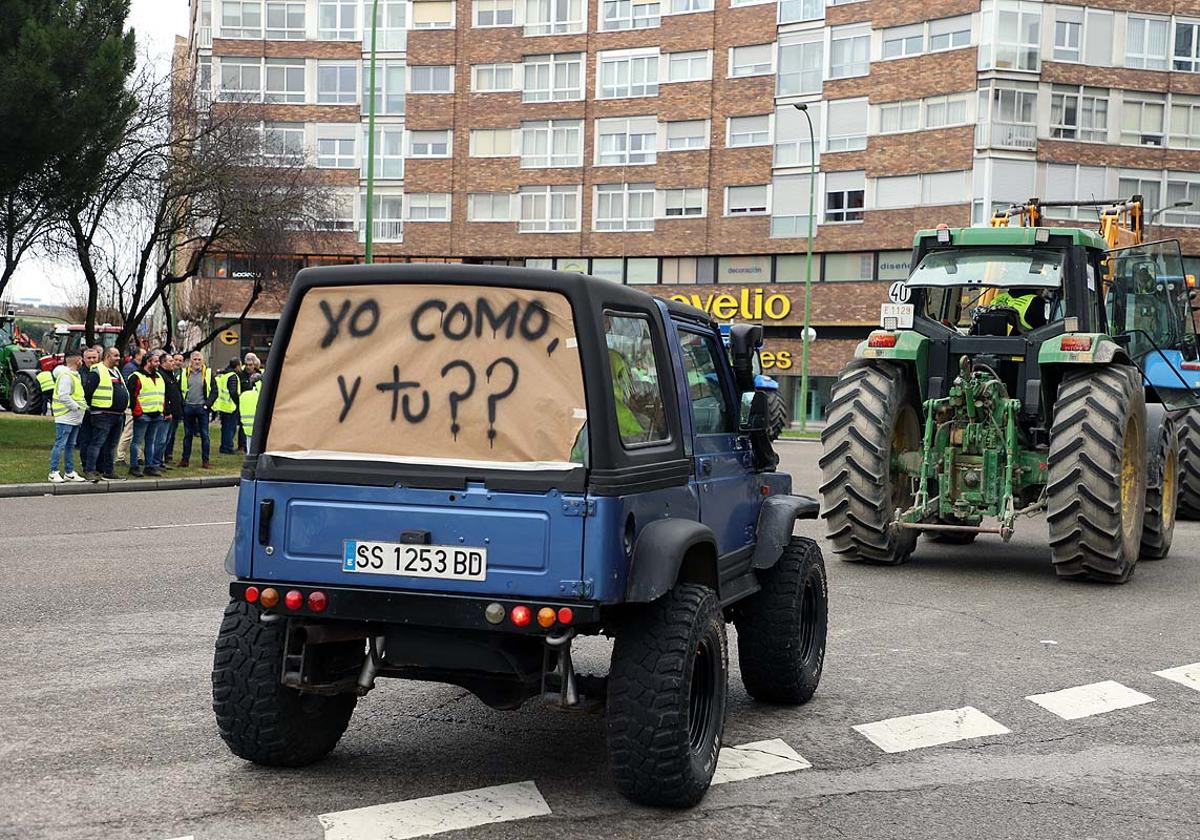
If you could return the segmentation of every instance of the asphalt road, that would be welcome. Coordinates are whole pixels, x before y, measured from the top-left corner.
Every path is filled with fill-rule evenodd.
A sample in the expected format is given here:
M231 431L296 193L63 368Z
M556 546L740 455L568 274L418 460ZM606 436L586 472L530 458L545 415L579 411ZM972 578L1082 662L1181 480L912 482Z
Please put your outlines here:
M213 641L226 598L222 558L231 536L234 489L0 500L0 838L324 838L318 815L533 780L550 815L484 826L445 837L511 838L853 837L858 838L1192 838L1200 836L1200 691L1153 673L1200 662L1200 523L1179 523L1170 559L1141 565L1130 584L1117 588L1057 581L1049 563L1043 520L1024 522L1012 544L988 537L965 549L922 544L913 562L901 568L856 567L828 556L832 619L824 677L815 699L800 709L765 706L746 697L733 664L725 744L781 739L813 767L714 786L701 806L689 812L660 812L631 806L616 794L607 775L601 719L528 705L518 712L494 712L457 688L390 681L362 700L339 749L318 766L287 772L257 768L230 756L214 730L209 683ZM889 754L852 727L893 718L972 706L1010 732ZM1138 705L1075 719L1062 718L1025 697L1110 680L1147 695ZM799 490L815 493L817 444L786 443L780 449ZM608 646L595 640L583 649L580 670L603 671ZM902 736L921 733L903 722L892 728ZM438 799L412 809L436 813Z

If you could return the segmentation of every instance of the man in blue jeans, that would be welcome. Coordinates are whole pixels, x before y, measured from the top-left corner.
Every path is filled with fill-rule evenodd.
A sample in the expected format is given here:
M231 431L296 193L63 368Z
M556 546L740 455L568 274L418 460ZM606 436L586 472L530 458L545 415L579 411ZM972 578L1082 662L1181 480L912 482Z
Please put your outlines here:
M184 434L180 467L188 467L194 437L199 435L203 469L211 469L210 456L209 413L217 394L217 387L211 371L204 366L202 355L199 351L194 351L190 357L188 368L180 373L180 385L184 399L183 412Z
M161 439L159 433L164 411L165 397L165 383L158 371L159 355L145 354L140 368L129 377L126 384L129 390L134 424L130 448L129 473L130 477L155 477L163 475L163 471L156 465L159 459Z
M95 482L103 478L110 481L123 480L115 472L114 459L124 426L125 413L129 406L129 397L124 378L120 371L120 351L115 347L108 347L103 356L103 361L92 370L84 373L85 395L89 404L92 427L91 439L84 456L85 478Z

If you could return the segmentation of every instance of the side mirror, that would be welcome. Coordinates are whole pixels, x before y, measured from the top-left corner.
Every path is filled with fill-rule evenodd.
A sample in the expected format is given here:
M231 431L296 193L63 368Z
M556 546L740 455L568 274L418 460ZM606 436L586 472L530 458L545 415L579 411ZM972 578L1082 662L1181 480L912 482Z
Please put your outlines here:
M769 408L767 394L761 391L748 391L741 394L741 401L739 421L740 431L747 433L765 432L767 429Z
M730 329L730 342L732 365L739 391L748 392L754 390L754 358L763 341L763 329L761 325L735 324Z

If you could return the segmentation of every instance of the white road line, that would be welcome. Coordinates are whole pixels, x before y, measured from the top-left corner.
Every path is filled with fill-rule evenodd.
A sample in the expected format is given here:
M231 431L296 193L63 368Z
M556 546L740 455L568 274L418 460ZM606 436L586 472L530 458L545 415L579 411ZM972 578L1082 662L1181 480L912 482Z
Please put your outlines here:
M813 766L780 738L743 744L735 747L722 748L712 782L715 785L763 776L792 772L809 768Z
M1010 733L1009 729L973 707L965 707L957 709L944 710L889 719L851 727L887 753L896 753L963 740Z
M515 783L318 815L325 832L325 840L402 840L470 828L493 823L513 821L551 814L551 810L533 781Z
M1158 676L1178 683L1192 689L1200 691L1200 663L1192 663L1194 664L1153 672Z
M233 521L220 521L216 522L186 523L131 526L117 530L150 530L176 528L216 526L232 525L236 523Z
M1072 720L1153 702L1154 698L1130 688L1118 682L1109 680L1026 697L1030 701L1066 720Z

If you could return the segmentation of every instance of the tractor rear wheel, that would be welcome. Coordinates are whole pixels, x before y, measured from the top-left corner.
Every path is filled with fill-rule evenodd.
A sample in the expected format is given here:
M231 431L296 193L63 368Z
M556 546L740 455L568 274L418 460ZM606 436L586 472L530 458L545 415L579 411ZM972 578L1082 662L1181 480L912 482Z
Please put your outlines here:
M915 546L918 532L892 527L894 511L908 509L914 502L913 481L897 468L896 459L901 453L921 450L920 423L911 389L901 367L891 363L856 362L847 367L833 387L827 425L822 434L823 453L819 462L822 473L822 512L834 550L844 561L896 565L907 561Z
M1116 365L1069 374L1059 388L1050 440L1047 513L1052 561L1058 575L1122 584L1132 575L1140 550L1146 501L1146 422L1145 397L1140 375L1128 367Z
M1154 560L1166 558L1171 548L1180 492L1180 448L1178 424L1175 418L1161 411L1161 407L1153 407L1156 411L1147 410L1152 444L1148 450L1148 477L1145 512L1139 559Z
M1176 417L1180 441L1180 459L1181 469L1179 485L1178 514L1179 518L1187 520L1200 520L1200 408L1192 408L1180 412Z
M9 405L11 412L18 414L40 414L43 409L42 397L40 388L34 376L24 371L20 371L15 374L12 382Z
M789 423L789 414L787 406L779 390L768 393L769 411L768 433L771 440L776 440Z

